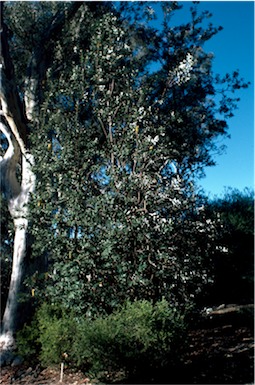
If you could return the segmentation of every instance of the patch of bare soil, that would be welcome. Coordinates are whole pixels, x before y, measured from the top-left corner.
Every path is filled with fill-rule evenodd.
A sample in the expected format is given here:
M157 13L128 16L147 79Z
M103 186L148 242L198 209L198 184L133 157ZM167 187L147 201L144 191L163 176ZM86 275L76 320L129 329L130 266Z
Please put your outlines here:
M230 324L226 324L221 326L194 330L189 333L189 350L186 356L186 360L184 364L184 369L186 373L184 380L191 379L188 383L213 384L252 384L254 381L254 339L252 329L246 326L234 326Z
M0 384L3 385L15 384L16 385L86 385L91 385L90 379L83 373L79 371L75 372L69 369L64 370L62 381L61 383L60 378L60 368L48 368L44 369L39 366L34 368L28 367L22 365L17 368L11 367L5 367L1 369L1 375Z

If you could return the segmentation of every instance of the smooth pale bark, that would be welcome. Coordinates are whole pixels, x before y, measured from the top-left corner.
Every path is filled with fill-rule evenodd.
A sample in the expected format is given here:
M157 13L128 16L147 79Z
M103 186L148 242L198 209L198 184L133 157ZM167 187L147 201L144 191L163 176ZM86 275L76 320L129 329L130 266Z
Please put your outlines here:
M12 270L7 301L1 326L0 346L2 350L2 364L5 360L6 352L13 350L15 346L14 340L14 336L19 320L18 307L22 281L25 273L24 268L24 264L27 248L28 214L28 205L31 193L33 193L35 185L35 176L32 169L34 161L27 145L27 136L28 128L26 122L26 118L19 106L21 105L14 78L2 70L1 77L1 114L4 122L0 124L0 129L8 141L8 148L0 162L1 180L1 188L6 197L10 214L14 224L14 246L12 262ZM17 178L17 170L19 166L21 169L21 181L19 182ZM7 66L8 64L8 50L5 56ZM27 107L32 111L32 106ZM10 61L8 70L12 64Z
M24 112L15 81L14 70L13 64L10 57L7 36L7 28L2 20L1 41L1 84L0 91L1 113L2 123L1 121L0 130L7 140L8 147L4 155L0 160L1 184L1 189L7 200L9 211L14 224L14 245L12 263L12 270L7 301L1 325L1 331L0 342L1 354L0 361L3 365L8 357L8 353L15 348L14 336L19 320L18 307L22 281L24 276L24 262L26 257L27 247L28 217L28 205L31 193L34 191L35 183L35 176L32 170L33 162L33 157L28 148L28 120ZM18 166L21 170L21 180L18 182L17 173ZM28 109L32 112L32 107L27 105Z
M8 351L14 347L14 335L18 321L18 317L17 310L21 285L24 274L24 262L26 255L26 250L28 223L28 209L27 205L29 201L30 195L34 190L35 182L35 177L32 168L33 159L30 154L22 155L21 159L22 165L22 181L19 183L16 176L16 171L19 159L19 151L16 145L16 153L13 144L17 141L13 138L12 142L8 140L9 146L7 151L0 164L1 168L1 182L7 198L9 211L14 223L14 245L12 267L12 271L7 301L2 322L2 331L0 339L1 347ZM0 130L8 135L6 128L2 124Z
M9 52L7 28L3 20L3 1L0 5L1 25L1 41L0 82L0 107L3 120L0 126L0 130L8 142L8 148L0 161L1 190L5 194L8 204L9 211L14 223L14 245L12 269L8 297L1 326L0 346L1 350L0 363L5 363L9 354L15 347L15 341L14 337L19 317L18 308L22 282L26 273L24 265L27 252L27 242L29 230L28 207L29 199L35 188L35 176L32 168L34 163L33 155L29 146L29 131L38 127L40 108L43 97L41 85L45 78L47 69L50 65L52 44L61 32L65 22L71 19L84 2L73 2L64 11L60 11L50 18L45 30L40 39L36 43L27 70L26 88L23 103L20 98L15 80L14 67ZM17 178L17 167L21 167L21 182ZM88 7L93 8L94 4Z
M2 322L2 330L0 338L0 345L3 350L11 350L14 346L14 334L18 321L18 316L17 312L19 296L22 280L24 273L24 262L26 255L26 246L28 223L28 209L27 205L29 201L30 195L34 190L35 182L35 177L32 170L33 160L32 155L27 152L25 154L20 152L20 147L8 124L1 123L0 129L5 136L8 142L8 148L0 163L1 179L1 187L7 199L9 211L14 223L14 245L12 267L12 271L7 301ZM21 162L21 182L19 183L16 173L17 167Z

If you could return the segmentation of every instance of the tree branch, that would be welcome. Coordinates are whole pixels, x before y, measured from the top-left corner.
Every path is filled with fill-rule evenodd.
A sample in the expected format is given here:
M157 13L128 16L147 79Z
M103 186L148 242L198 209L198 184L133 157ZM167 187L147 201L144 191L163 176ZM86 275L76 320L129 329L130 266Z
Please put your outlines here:
M40 40L37 43L32 55L27 71L28 74L26 82L27 89L25 93L25 101L27 118L31 121L34 119L35 108L39 108L41 104L43 95L41 86L44 79L45 79L47 68L49 67L52 56L53 45L60 36L62 30L66 22L72 18L84 2L73 2L68 9L58 11L52 18L49 23L45 28Z
M46 49L47 45L47 42L49 42L56 39L58 34L60 33L66 21L70 20L75 14L78 10L83 4L83 2L79 2L75 1L77 2L71 2L73 3L69 6L68 10L62 11L58 11L49 24L49 26L45 28L45 33L42 38L41 44L38 45L40 46L44 46Z
M24 152L27 141L27 122L17 88L15 81L14 68L10 55L9 49L8 38L8 31L7 27L3 21L3 4L1 1L1 65L0 69L1 73L0 77L1 81L0 88L0 96L1 106L2 112L6 119L16 139L20 146L21 151Z
M25 154L26 150L27 142L27 134L28 130L27 125L25 122L25 117L20 106L21 106L21 102L18 93L15 81L11 80L8 80L3 69L1 69L1 82L0 93L1 109L1 113L5 118L16 140L20 147L21 152Z
M17 179L16 172L17 166L20 159L20 149L18 144L14 136L8 126L0 122L0 130L6 138L8 142L8 148L4 155L0 160L0 166L1 188L8 200L12 199L16 197L20 194L21 187Z

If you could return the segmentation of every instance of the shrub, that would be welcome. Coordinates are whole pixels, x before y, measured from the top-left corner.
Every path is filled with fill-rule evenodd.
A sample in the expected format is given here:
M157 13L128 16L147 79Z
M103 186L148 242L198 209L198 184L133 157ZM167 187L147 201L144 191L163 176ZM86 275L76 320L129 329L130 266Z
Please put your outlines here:
M39 351L40 353L41 345L39 339L40 334L39 332L38 325L38 321L36 317L36 315L32 320L31 324L25 324L22 330L18 331L17 333L16 340L18 355L22 356L25 360L30 362L31 363L38 361Z
M63 360L75 340L79 337L77 329L77 322L72 314L68 314L65 310L53 305L43 304L36 313L30 325L26 325L22 330L17 333L17 346L19 354L27 360L34 359L35 355L39 358L42 364L48 366L48 365L57 364Z
M55 306L51 306L44 304L39 310L37 315L39 331L40 335L39 340L41 344L40 361L41 359L42 364L47 365L57 364L65 359L70 360L69 353L70 349L79 335L77 327L77 322L73 314L68 314L65 310Z
M169 304L165 299L153 304L149 301L144 300L126 303L123 307L107 316L94 319L82 318L77 319L74 315L68 313L64 310L54 306L44 305L39 309L31 326L25 327L19 335L18 341L21 348L20 353L27 357L36 352L40 349L39 356L43 365L59 364L65 358L71 366L85 369L98 378L105 378L107 373L122 373L128 376L136 375L143 371L149 372L162 368L178 359L178 353L183 343L186 329L185 320L185 314ZM31 340L35 336L35 341Z
M108 372L124 370L129 376L143 370L155 369L165 366L177 358L180 345L183 340L185 329L184 314L182 314L165 300L158 302L154 305L151 302L145 301L127 302L125 306L119 310L104 318L99 318L93 321L85 321L81 326L81 338L77 340L74 349L81 366L83 362L90 365L92 371L97 373L101 371Z

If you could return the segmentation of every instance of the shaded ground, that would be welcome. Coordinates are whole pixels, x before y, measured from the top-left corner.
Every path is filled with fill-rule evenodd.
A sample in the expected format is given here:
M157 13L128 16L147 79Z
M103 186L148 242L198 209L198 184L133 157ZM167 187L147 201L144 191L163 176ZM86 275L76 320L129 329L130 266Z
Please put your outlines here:
M168 369L159 373L155 373L154 378L148 378L148 373L145 373L138 378L132 380L132 383L199 384L254 384L254 348L253 317L234 311L220 311L195 321L197 326L190 330L188 338L188 347L184 356L183 361L179 363L178 367ZM0 383L2 385L12 384L21 385L76 385L98 383L97 381L91 381L83 372L73 372L65 368L62 384L60 381L60 368L42 368L38 365L36 368L20 366L18 367L6 367L2 368Z
M237 327L230 325L223 325L223 326L206 329L199 329L190 333L190 353L187 357L184 367L186 374L182 380L189 383L189 378L192 379L192 383L229 384L244 384L253 383L254 347L254 340L251 328L241 326Z
M0 383L2 385L12 384L23 385L55 385L59 384L64 385L87 385L91 384L90 380L86 376L86 375L80 372L64 371L63 381L60 383L60 369L54 368L49 368L43 369L39 366L35 368L22 366L18 368L9 367L5 367L2 369Z

